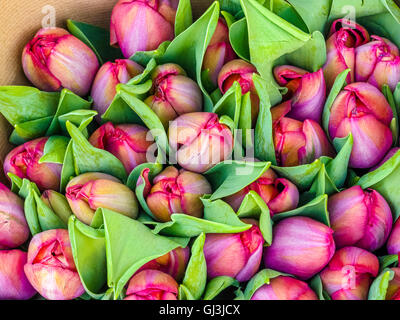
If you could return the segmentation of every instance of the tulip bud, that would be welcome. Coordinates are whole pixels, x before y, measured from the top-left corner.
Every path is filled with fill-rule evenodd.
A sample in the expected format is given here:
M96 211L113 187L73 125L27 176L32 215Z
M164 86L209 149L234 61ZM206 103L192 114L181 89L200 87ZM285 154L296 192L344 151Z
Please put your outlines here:
M165 128L168 128L169 122L184 114L194 112L198 112L202 111L202 107L203 97L200 89L196 82L186 76L186 72L178 65L172 63L159 66L153 71L152 76L153 82L152 95L145 100L145 103L151 107L154 112L158 115Z
M251 299L252 300L318 300L318 298L313 290L309 287L307 283L288 276L278 276L278 277L271 279L269 283L264 285L255 292Z
M0 250L0 300L30 300L36 293L35 289L30 284L24 272L24 266L27 261L27 253L20 250Z
M240 282L244 282L250 280L259 269L261 263L264 240L256 221L247 221L253 225L250 229L244 232L236 234L207 234L204 247L204 253L207 265L208 277L211 279L220 276L228 276L236 279Z
M44 148L49 138L40 138L35 140L27 142L24 144L12 150L6 157L4 161L4 170L5 174L11 173L16 175L22 179L26 178L35 183L41 191L48 190L58 190L60 185L60 181L62 166L61 164L51 163L39 163L40 158L43 156Z
M256 68L251 64L243 60L236 59L231 61L224 65L220 72L218 76L218 85L220 90L223 95L233 86L234 82L238 82L241 88L243 95L250 92L251 103L252 107L252 119L254 126L258 117L259 109L259 99L253 80L253 75L258 73Z
M321 223L307 217L293 217L282 220L274 227L273 236L273 242L271 246L264 249L264 263L267 268L291 274L302 280L307 280L322 270L328 263L332 257L335 251L335 244L332 236L333 230Z
M16 248L23 244L28 240L30 233L25 217L24 208L24 202L16 195L10 191L7 187L0 183L0 250L5 249L11 249Z
M370 168L378 164L384 157L392 146L393 139L390 127L393 117L393 112L389 104L382 93L375 87L367 83L358 83L349 84L337 97L331 109L331 113L329 121L329 133L332 139L339 138L346 138L351 132L354 140L352 153L350 159L350 166L353 168Z
M194 172L203 173L215 166L217 164L229 158L233 150L233 135L229 128L225 125L219 122L218 116L214 113L199 112L182 115L171 123L169 130L169 140L172 148L177 150L176 156L178 164L185 169Z
M340 19L333 22L330 33L330 36L326 42L327 50L327 62L323 68L326 82L329 90L331 89L338 75L346 69L351 69L346 81L350 83L354 82L355 59L355 52L356 48L369 42L369 35L367 30L360 25L345 19Z
M377 191L369 189L364 192L360 186L355 186L329 197L328 208L331 225L334 232L334 237L337 248L341 248L347 246L356 246L372 252L382 247L386 242L392 229L393 219L390 208L386 201Z
M400 300L400 268L391 268L391 269L394 273L394 278L389 283L386 296L386 300Z
M126 298L123 300L177 300L178 290L178 283L169 275L160 271L156 270L144 270L137 274L132 277L129 283L126 293Z
M144 69L140 65L133 61L127 59L125 60L116 60L114 63L110 62L106 62L99 70L94 80L91 92L91 96L93 99L93 109L98 111L98 121L106 111L112 102L116 94L116 86L120 83L125 84L132 78L142 73Z
M335 153L325 133L319 124L312 120L308 119L303 122L286 117L291 109L291 102L287 101L278 106L271 109L273 121L273 134L276 156L278 164L284 167L291 167L301 165L308 164L323 156L334 157Z
M373 279L378 275L379 269L379 262L377 257L371 253L363 249L355 247L346 247L337 251L327 267L322 271L320 275L324 289L330 296L334 300L366 300L368 295L369 289Z
M85 173L71 180L66 187L66 197L73 212L79 220L86 224L90 225L97 209L102 208L111 210L136 220L138 213L138 203L135 195L128 187L124 185L115 177L101 173Z
M149 130L142 126L133 124L115 125L110 122L108 122L95 131L90 138L89 141L94 147L105 150L111 153L122 162L128 174L139 165L147 162L147 152L149 148L154 142L150 140Z
M275 77L279 85L284 86L288 89L288 93L284 97L285 100L290 100L292 108L288 115L288 117L301 121L309 119L320 123L326 97L326 87L322 69L313 73L309 73L302 69L296 67L283 65L276 68L274 70Z
M137 272L138 273L144 270L158 270L167 274L173 277L176 281L180 281L183 279L189 259L190 255L190 251L189 247L184 248L180 247L162 256L149 262L140 268Z
M381 89L384 84L386 84L394 91L400 79L400 53L398 48L393 43L386 39L376 36L372 36L373 41L372 41L357 48L355 52L356 56L355 81L360 82L367 82Z
M391 234L388 241L387 246L388 253L391 255L397 255L397 253L400 257L400 219L398 219L394 226Z
M262 198L269 208L272 216L277 213L293 210L297 207L299 200L299 192L296 186L288 180L283 178L278 178L273 170L269 169L256 181L235 194L223 199L236 211L238 211L245 197L250 191L254 191Z
M216 88L218 84L218 76L223 66L227 63L236 58L236 55L230 43L229 34L229 29L224 19L220 18L218 21L217 27L215 32L206 51L203 62L203 70L208 70L209 74L209 80Z
M65 224L68 224L69 217L73 214L67 200L65 196L55 191L51 190L47 190L42 194L41 199Z
M94 78L99 68L98 60L95 54L88 46L65 30L60 28L46 28L38 31L34 38L25 46L22 56L22 63L25 74L30 81L38 88L45 91L58 91L65 87L80 96L85 96L88 94Z
M179 171L174 166L170 166L153 179L153 185L146 200L149 208L153 214L159 221L166 222L171 221L171 215L175 213L184 213L199 218L203 217L203 204L200 198L204 195L212 193L211 185L202 175L187 171L183 169Z
M27 262L24 267L25 274L32 285L43 297L49 300L72 300L82 295L85 291L74 263L68 231L63 229L53 229L37 234L33 237L29 246Z
M110 35L111 45L116 45L120 47L125 58L129 58L139 51L149 51L157 49L161 43L174 39L174 28L176 12L178 6L179 0L119 0L112 11L110 31Z

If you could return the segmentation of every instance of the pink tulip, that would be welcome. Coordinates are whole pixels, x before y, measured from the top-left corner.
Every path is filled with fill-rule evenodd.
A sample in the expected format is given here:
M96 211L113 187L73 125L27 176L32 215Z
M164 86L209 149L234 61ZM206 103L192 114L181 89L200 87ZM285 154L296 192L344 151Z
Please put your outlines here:
M400 268L391 268L395 275L394 274L394 279L390 281L388 287L386 296L386 300L400 300Z
M46 28L38 31L34 38L25 46L22 56L22 63L25 74L30 81L38 88L45 91L58 91L65 87L80 96L86 96L89 92L96 73L99 68L98 60L95 54L88 46L65 30L60 28Z
M384 84L387 84L393 92L400 80L400 53L398 48L393 43L386 39L376 36L372 36L373 41L372 41L357 48L356 53L355 80L359 82L367 82L381 89Z
M171 123L169 130L169 139L172 149L177 150L176 156L178 164L185 169L194 172L203 173L215 166L217 164L229 158L233 150L233 135L229 128L225 125L220 123L217 115L213 113L199 112L182 115Z
M307 280L322 270L328 263L332 257L335 251L335 245L332 234L333 230L321 223L307 217L293 217L282 220L274 228L272 246L264 248L264 263L267 268L293 275L302 280Z
M208 70L209 76L209 81L216 87L218 84L218 76L223 66L227 63L236 58L236 55L230 43L229 34L229 29L224 19L220 18L218 21L217 27L205 54L203 62L203 70Z
M334 231L334 237L337 248L341 248L347 246L356 246L372 252L382 247L386 242L392 229L393 219L390 208L386 201L377 191L369 189L364 191L360 186L356 186L329 197L328 208L331 224Z
M394 226L391 234L388 241L387 246L388 253L391 255L397 255L397 253L400 257L400 219L398 219Z
M101 173L85 173L71 180L66 187L66 197L73 212L80 221L90 225L97 209L102 208L111 210L134 219L138 216L138 203L135 195L128 187L123 184L115 177Z
M203 215L203 204L200 198L204 195L212 193L211 185L202 175L187 171L183 169L179 171L174 166L169 166L154 179L152 188L146 199L148 206L154 215L159 221L166 222L171 221L171 215L175 213L182 213L201 218Z
M259 179L235 194L223 199L237 212L246 195L251 191L255 191L265 202L269 207L271 215L296 209L299 201L299 192L296 186L288 180L283 178L278 178L273 170L269 168Z
M114 63L110 62L106 62L99 70L94 80L91 92L91 96L93 99L93 109L99 112L99 114L97 119L100 120L100 118L106 111L112 102L116 94L116 86L121 83L125 84L132 78L142 73L144 69L140 65L133 61L127 59L125 60L116 60Z
M204 247L204 253L207 264L208 277L211 279L220 276L228 276L236 279L240 282L244 282L250 280L259 269L261 263L264 240L256 221L245 221L253 224L250 230L237 234L207 234Z
M258 116L259 110L259 99L253 80L253 75L258 73L256 68L251 64L243 60L237 59L231 61L224 65L220 72L218 76L218 85L220 90L222 94L225 94L232 86L236 82L238 82L241 88L243 94L250 92L250 95L252 107L252 117L253 125L255 125Z
M192 79L188 78L185 71L178 65L172 63L159 66L153 71L152 76L153 82L152 95L145 100L145 103L150 106L160 119L166 129L168 128L169 122L174 120L179 116L188 113L202 111L203 96L199 86Z
M11 249L16 248L23 244L28 240L30 233L25 217L23 200L9 190L7 187L0 183L0 250L5 249Z
M39 163L40 158L43 156L44 148L49 138L40 138L35 140L27 142L24 144L13 149L6 157L4 161L4 174L11 173L16 175L22 179L25 178L37 184L38 188L43 191L48 189L53 190L58 190L60 185L60 181L62 166L61 164L49 163Z
M156 270L144 270L137 274L132 277L129 283L126 293L126 298L123 300L177 300L178 290L178 285L176 281L169 275L160 271Z
M338 75L343 71L347 69L351 69L346 81L350 83L354 82L355 75L354 74L356 57L355 56L356 48L368 43L370 38L367 30L360 25L345 19L340 19L333 22L330 33L330 36L327 41L327 62L323 68L326 82L329 90L331 89Z
M318 298L312 289L308 285L307 283L288 276L278 276L278 277L271 279L269 284L266 284L256 291L250 300L318 300Z
M147 263L136 272L138 273L144 270L158 270L167 274L173 277L176 281L180 281L183 279L189 259L190 255L190 251L189 247L183 248L180 247L164 255Z
M108 122L95 131L90 138L89 141L94 147L105 150L111 153L121 161L125 168L128 174L139 165L147 162L147 151L154 142L149 134L149 130L142 126L133 124L115 125L110 122Z
M337 251L327 267L322 271L320 275L324 289L330 296L334 300L366 300L367 298L370 286L374 278L378 275L379 269L379 262L377 257L371 253L363 249L355 247L346 247Z
M111 33L110 39L112 45L119 46L125 58L129 58L139 51L149 51L157 49L163 41L173 40L174 36L174 27L176 11L178 6L179 0L119 0L112 11L110 31Z
M68 231L63 229L56 229L43 232L34 236L29 246L27 262L24 267L25 274L32 285L43 297L49 300L72 300L82 295L85 291L74 263Z
M286 117L291 110L291 102L287 101L278 106L271 109L273 122L273 132L276 155L278 164L284 167L289 167L307 164L311 163L315 160L323 156L334 157L335 153L325 133L319 124L313 120L308 119L303 122Z
M357 82L346 86L342 92L338 95L331 109L331 113L329 121L329 133L332 139L347 137L351 132L354 140L353 149L350 160L350 166L353 168L370 168L378 164L384 157L392 146L393 139L390 125L393 118L393 113L389 104L382 93L375 87L367 83L361 83Z
M287 88L288 92L284 98L286 100L290 100L292 108L288 115L288 117L301 121L309 119L320 123L326 97L326 87L322 69L314 73L310 73L305 70L292 66L283 65L275 68L274 71L275 77L279 85Z
M27 261L27 253L20 250L2 250L0 253L0 300L30 300L36 293L35 289L30 284L24 272L24 266Z

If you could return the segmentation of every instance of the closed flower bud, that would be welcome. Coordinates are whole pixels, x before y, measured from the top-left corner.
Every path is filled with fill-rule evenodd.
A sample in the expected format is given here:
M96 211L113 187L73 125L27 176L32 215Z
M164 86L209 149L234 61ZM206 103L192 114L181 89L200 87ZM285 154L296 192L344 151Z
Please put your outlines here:
M65 196L55 191L51 190L47 190L42 194L41 199L65 224L68 224L69 217L73 214L67 200Z

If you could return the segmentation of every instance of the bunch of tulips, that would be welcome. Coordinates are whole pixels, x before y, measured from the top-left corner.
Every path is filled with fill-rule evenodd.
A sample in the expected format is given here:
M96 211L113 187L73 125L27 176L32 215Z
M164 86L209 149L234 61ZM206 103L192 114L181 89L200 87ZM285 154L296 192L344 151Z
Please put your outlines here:
M265 1L247 0L214 2L204 14L193 23L190 0L119 0L113 9L109 31L69 19L67 28L40 29L22 51L22 70L33 86L0 86L0 112L14 128L9 140L14 146L3 161L8 184L0 184L0 299L49 299L202 300L225 299L256 300L400 300L400 161L399 140L400 92L399 9L365 1L356 5L353 20L343 14L335 0L327 13L321 1Z

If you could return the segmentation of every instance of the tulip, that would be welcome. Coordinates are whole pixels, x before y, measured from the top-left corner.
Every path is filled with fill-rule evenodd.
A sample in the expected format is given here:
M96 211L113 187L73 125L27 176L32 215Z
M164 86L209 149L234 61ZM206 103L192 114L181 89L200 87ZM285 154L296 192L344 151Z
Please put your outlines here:
M180 247L162 256L147 263L136 272L138 273L144 270L158 270L167 274L173 277L176 281L180 281L183 279L189 259L190 255L190 251L189 247L184 248Z
M48 300L72 300L82 295L85 291L74 263L68 231L63 229L53 229L37 234L33 237L29 246L27 262L24 267L25 274L32 285L42 296Z
M11 249L16 248L23 244L28 240L30 233L25 217L23 200L9 190L7 187L0 183L0 250L5 249Z
M139 125L131 124L115 125L110 122L108 122L95 131L90 138L89 141L94 147L105 150L111 153L122 162L128 174L139 165L147 162L147 151L153 143L150 138L148 129Z
M203 68L201 69L208 71L209 80L210 84L211 82L216 88L218 84L218 76L223 66L227 63L236 58L236 55L230 43L229 34L229 29L224 19L220 18L217 25L215 32L206 51L203 62Z
M324 289L331 297L334 300L366 300L367 298L370 286L374 278L378 275L379 269L379 261L377 257L371 253L363 249L355 247L346 247L337 251L327 267L322 271L320 275Z
M308 285L307 283L288 276L278 276L278 277L271 279L269 283L264 285L255 292L251 299L252 300L318 300L318 298L312 289Z
M243 95L250 92L251 103L252 107L252 121L254 126L258 117L259 109L259 99L253 80L253 75L258 73L256 68L251 64L243 60L236 59L231 61L224 65L220 72L218 76L218 85L220 90L222 94L225 94L232 86L235 82L238 82L241 88Z
M301 121L304 121L308 119L313 120L319 123L321 120L322 112L324 107L326 95L326 87L322 68L321 70L313 73L309 73L305 70L296 67L283 65L275 68L274 71L275 77L279 85L287 88L288 92L283 99L290 100L292 108L288 115L288 117Z
M382 247L386 242L392 229L393 219L390 208L386 201L377 191L369 189L364 191L358 186L345 190L330 197L328 203L328 209L330 217L331 226L334 231L334 237L337 249L347 246L355 246L372 252Z
M153 82L152 95L147 98L145 102L157 115L159 117L165 128L168 128L169 122L174 120L179 116L188 113L202 111L202 104L203 100L202 93L196 82L186 76L186 72L178 65L171 63L159 66L153 71L152 76Z
M311 163L315 160L323 156L334 157L335 153L325 133L319 124L312 120L308 119L303 122L286 117L291 110L291 102L287 101L278 106L271 109L273 121L273 135L276 154L278 164L284 167L289 167L307 164Z
M299 192L296 186L288 180L283 178L278 178L273 170L269 169L256 181L235 194L223 199L236 211L238 211L246 195L251 191L256 192L262 198L269 208L272 216L277 213L293 210L297 207L299 200Z
M16 175L22 179L26 178L35 183L41 191L48 190L58 190L60 185L60 181L62 166L61 164L51 163L39 163L40 158L44 155L44 148L49 138L40 138L35 140L27 142L24 144L12 150L6 157L4 161L4 170L5 174L11 173Z
M335 250L335 245L332 234L333 230L321 223L307 217L293 217L282 220L274 227L273 236L273 242L271 246L264 249L264 263L267 268L293 275L302 280L308 280L322 270L328 263L334 254Z
M30 284L24 272L24 266L27 261L27 253L20 250L2 250L0 253L0 300L30 300L36 293L35 289Z
M175 213L182 213L199 218L203 217L203 205L200 198L206 194L212 194L211 186L207 180L202 175L187 171L183 169L179 171L175 167L170 166L153 179L154 184L149 193L146 200L149 208L153 214L159 221L166 222L171 221L171 215Z
M219 122L218 116L214 113L199 112L182 115L171 123L169 130L169 139L172 149L176 150L176 158L179 165L185 169L194 172L203 173L215 166L217 164L229 158L233 150L233 135L229 128L225 125Z
M251 228L244 232L236 234L207 234L204 246L204 253L207 265L208 276L210 279L220 276L226 276L234 278L241 282L249 281L259 269L261 263L264 240L256 221L248 220L243 220L254 225Z
M388 253L391 255L397 255L397 253L400 257L400 219L398 219L394 226L391 234L388 241L387 246Z
M65 224L68 224L69 217L73 214L67 200L65 196L55 191L51 190L47 190L42 194L41 199Z
M398 48L393 43L386 39L376 36L372 36L373 41L370 42L361 46L356 49L356 56L355 79L358 82L367 82L375 86L380 89L386 84L394 91L400 79L400 53Z
M353 150L350 159L350 166L353 168L370 168L378 164L384 157L392 146L393 139L390 127L393 117L393 112L389 104L382 93L375 87L367 83L354 83L347 86L339 94L333 104L329 121L329 134L332 139L347 137L351 132L354 140Z
M400 268L391 268L391 269L394 273L394 279L390 281L388 287L386 296L386 300L400 300Z
M129 58L139 51L149 51L157 49L161 43L174 39L174 28L176 11L178 6L179 0L119 0L112 11L110 31L110 39L111 45L119 46L125 58Z
M71 180L66 187L66 197L73 212L80 221L90 225L97 209L102 208L111 210L136 220L138 213L138 203L135 195L128 187L124 185L115 177L101 173L85 173Z
M124 84L134 77L142 73L144 69L140 65L133 61L127 59L125 60L116 60L114 63L110 62L106 62L99 70L94 80L91 92L91 96L93 99L93 109L98 111L98 120L106 111L112 102L116 94L116 86L120 83Z
M178 290L178 283L169 275L160 271L156 270L144 270L137 274L132 277L130 281L126 293L127 297L123 300L177 300Z
M34 38L25 46L22 56L22 64L26 76L35 86L44 91L59 91L63 88L67 88L78 95L85 96L89 93L94 78L99 68L98 59L92 50L85 44L62 28L46 28L38 31Z
M355 56L356 48L369 42L369 35L367 30L360 25L345 19L340 19L335 21L334 21L330 31L330 35L326 43L327 49L327 61L323 69L328 89L331 89L338 75L343 71L347 69L351 70L346 80L348 84L354 82L355 74L354 75L356 57Z

